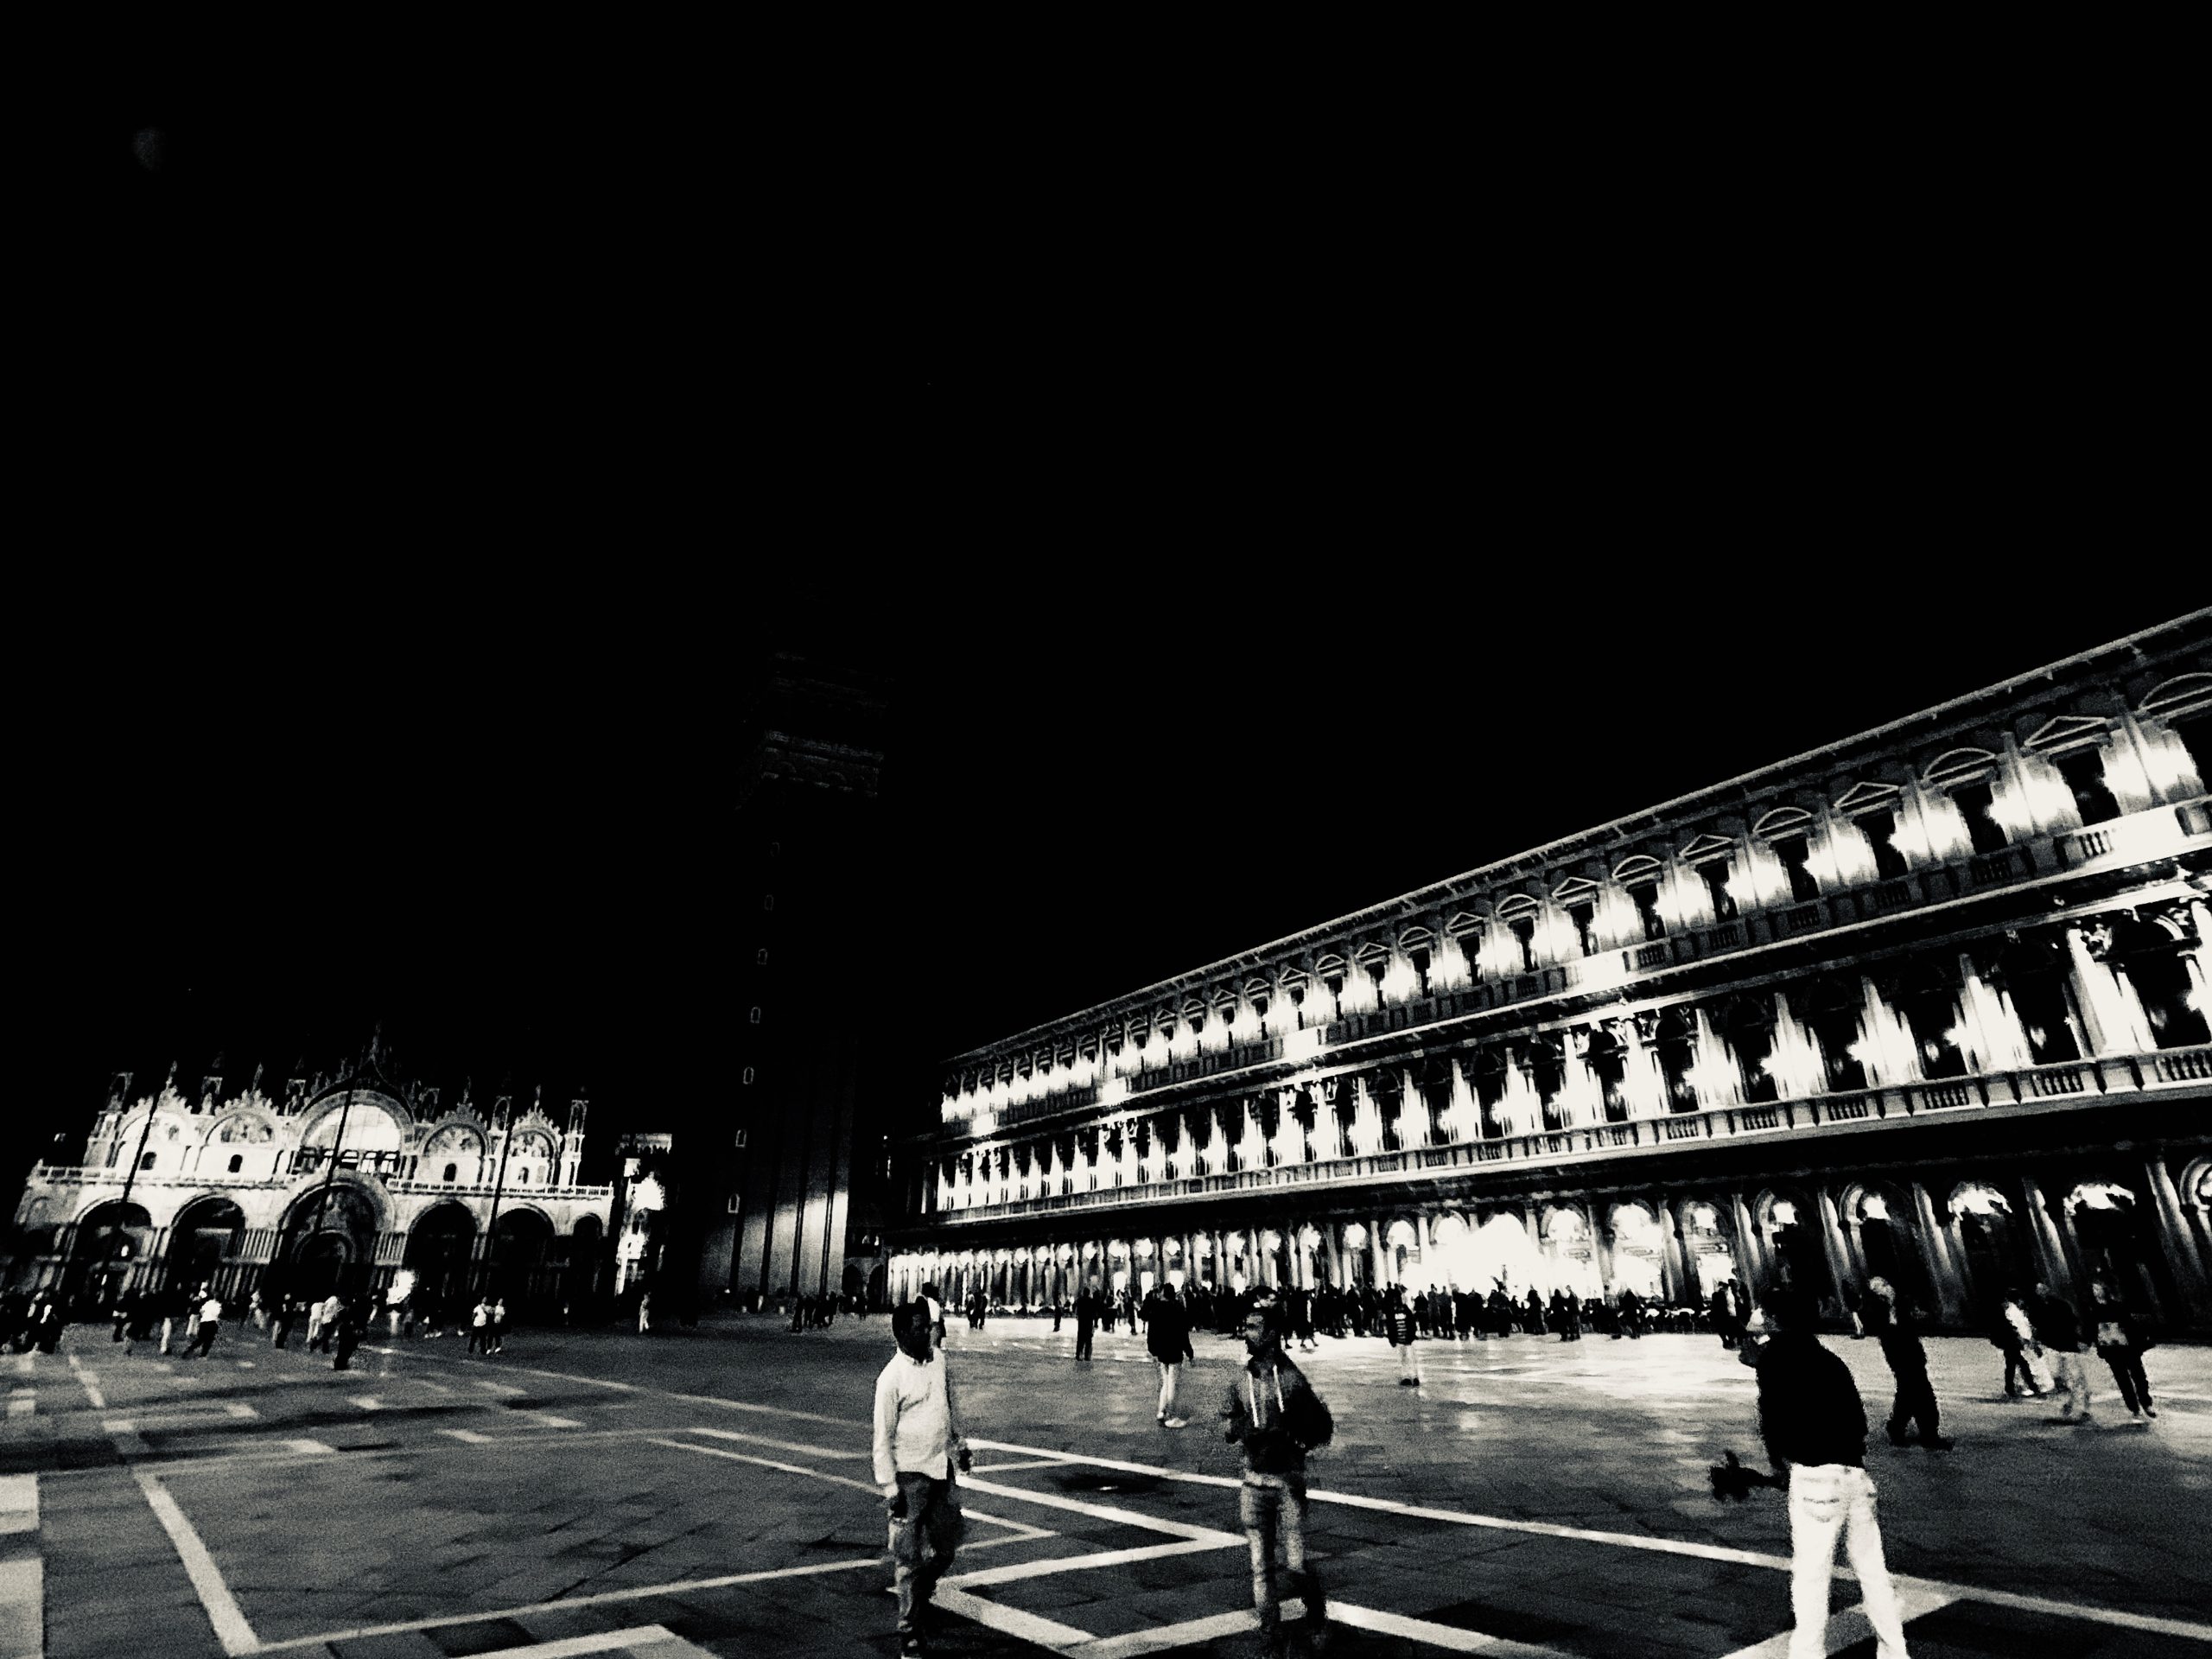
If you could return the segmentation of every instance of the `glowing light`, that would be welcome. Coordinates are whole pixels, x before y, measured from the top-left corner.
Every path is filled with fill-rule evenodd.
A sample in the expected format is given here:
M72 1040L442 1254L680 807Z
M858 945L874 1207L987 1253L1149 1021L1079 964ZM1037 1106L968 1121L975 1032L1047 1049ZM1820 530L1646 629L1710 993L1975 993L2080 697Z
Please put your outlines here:
M1118 1076L1108 1079L1100 1088L1098 1100L1100 1104L1110 1107L1118 1105L1127 1099L1129 1092L1127 1082L1122 1077Z
M1447 935L1439 940L1432 953L1430 966L1430 985L1437 991L1452 991L1467 988L1472 982L1471 969L1459 941L1456 938Z
M1357 1221L1345 1224L1343 1235L1344 1245L1351 1249L1358 1249L1365 1244L1368 1236L1363 1225Z
M1363 966L1355 963L1347 968L1344 988L1338 1000L1340 1012L1345 1015L1374 1012L1379 1005L1375 981Z
M1986 1216L2001 1213L2007 1215L2011 1213L2009 1202L2000 1194L1984 1185L1975 1185L1963 1188L1953 1199L1951 1206L1954 1212Z
M1135 1242L1135 1251L1136 1258L1141 1261L1151 1259L1154 1254L1154 1247L1150 1239L1141 1239Z
M1411 1001L1421 995L1421 985L1419 972L1410 957L1402 951L1393 951L1381 983L1381 994L1383 999L1395 1005L1402 1005Z
M657 1212L665 1208L664 1190L655 1177L646 1176L638 1182L632 1189L630 1198L630 1206L633 1213Z
M1770 1219L1773 1225L1778 1228L1796 1224L1797 1221L1797 1208L1792 1200L1778 1199L1771 1206Z
M1862 1220L1887 1222L1890 1218L1885 1198L1877 1193L1870 1192L1863 1196L1859 1208Z
M1262 1250L1268 1252L1272 1252L1279 1249L1282 1242L1281 1234L1274 1230L1262 1230L1260 1240Z
M2077 1186L2071 1197L2071 1202L2093 1210L2109 1211L2134 1207L2134 1196L2128 1189L2111 1183L2092 1182Z
M1287 1058L1300 1059L1311 1058L1320 1053L1325 1045L1324 1033L1319 1028L1288 1033L1284 1039L1284 1052Z

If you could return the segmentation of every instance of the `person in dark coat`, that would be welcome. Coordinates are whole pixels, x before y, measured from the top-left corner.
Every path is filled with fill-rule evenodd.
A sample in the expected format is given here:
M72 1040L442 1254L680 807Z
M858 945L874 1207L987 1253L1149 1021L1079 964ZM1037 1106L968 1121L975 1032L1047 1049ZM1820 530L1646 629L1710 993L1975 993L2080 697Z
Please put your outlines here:
M1099 1297L1087 1282L1078 1291L1075 1301L1076 1327L1075 1358L1079 1361L1091 1361L1095 1328L1099 1313Z
M1885 1560L1876 1514L1875 1491L1865 1467L1866 1412L1847 1366L1817 1339L1817 1308L1808 1294L1784 1289L1772 1294L1765 1306L1773 1336L1761 1342L1747 1339L1738 1358L1757 1370L1760 1428L1771 1465L1787 1490L1792 1554L1790 1598L1796 1630L1792 1652L1820 1653L1827 1620L1836 1547L1840 1535L1863 1597L1862 1611L1876 1634L1878 1659L1906 1659L1901 1610Z
M334 1370L343 1370L350 1369L351 1357L359 1344L362 1333L362 1319L352 1303L341 1303L337 1313L334 1341Z
M1308 1508L1305 1467L1317 1417L1326 1416L1304 1374L1281 1351L1288 1319L1270 1298L1258 1305L1247 1341L1249 1363L1230 1388L1221 1414L1227 1425L1224 1437L1243 1449L1245 1470L1239 1494L1239 1512L1250 1556L1254 1599L1265 1650L1272 1656L1284 1653L1274 1567L1275 1546L1280 1538L1287 1573L1301 1594L1308 1632L1319 1630L1326 1617L1325 1600L1317 1572L1306 1555L1306 1535Z
M1902 1447L1909 1444L1908 1425L1916 1425L1918 1443L1933 1450L1948 1450L1954 1442L1940 1435L1940 1411L1928 1373L1925 1350L1916 1330L1918 1313L1902 1306L1896 1288L1883 1277L1871 1278L1861 1306L1864 1328L1878 1337L1895 1383L1892 1409L1886 1427L1891 1445Z
M2038 1282L2030 1303L2030 1314L2051 1366L2056 1390L2064 1395L2061 1418L2084 1426L2093 1425L2092 1398L2083 1356L2088 1346L2080 1314L2069 1299L2055 1295L2046 1283Z
M1734 1282L1730 1279L1716 1287L1709 1300L1709 1312L1713 1329L1719 1337L1724 1350L1734 1349L1741 1338L1744 1315Z
M2133 1422L2142 1424L2158 1415L2142 1362L2142 1354L2153 1344L2139 1321L2125 1307L2114 1288L2103 1280L2092 1282L2093 1317L2095 1322L2094 1339L2098 1352L2112 1371Z
M1177 1392L1183 1363L1195 1357L1190 1343L1187 1316L1173 1285L1162 1285L1147 1297L1145 1306L1147 1349L1155 1361L1161 1378L1155 1419L1162 1428L1179 1429L1186 1426L1186 1420L1177 1414Z

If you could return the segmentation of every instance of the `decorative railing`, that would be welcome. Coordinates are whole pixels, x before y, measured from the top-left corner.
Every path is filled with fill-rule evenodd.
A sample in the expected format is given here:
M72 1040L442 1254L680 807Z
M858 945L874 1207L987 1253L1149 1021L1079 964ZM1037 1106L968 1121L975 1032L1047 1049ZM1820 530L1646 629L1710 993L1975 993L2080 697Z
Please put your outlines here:
M2212 1045L2072 1062L1750 1105L1737 1104L1649 1118L1551 1129L1368 1155L1258 1168L1169 1182L1121 1186L934 1212L920 1219L926 1224L969 1223L1022 1216L1155 1204L1198 1196L1317 1184L1353 1184L1402 1178L1409 1171L1431 1172L1506 1163L1567 1162L1716 1141L1881 1122L1907 1123L1933 1115L2027 1107L2091 1095L2140 1095L2212 1080Z
M288 1188L308 1178L289 1174L251 1177L214 1172L185 1173L140 1171L130 1183L134 1192L153 1188L233 1191ZM35 1166L27 1181L32 1185L122 1188L130 1175L124 1167L41 1166ZM364 1179L375 1179L387 1191L397 1196L442 1195L466 1198L493 1197L496 1182L451 1183L341 1170ZM612 1185L543 1186L509 1182L497 1188L504 1199L531 1198L592 1203L612 1198Z
M1662 938L1603 950L1586 958L1484 979L1464 989L1426 995L1338 1020L1327 1027L1323 1039L1331 1046L1578 990L1617 988L1630 979L1746 950L1804 939L1831 929L1892 918L1927 906L1986 896L2008 887L2107 861L2114 865L2169 855L2212 838L2212 802L2199 800L2143 811L2095 827L2021 842L1891 878L1678 931ZM1288 1045L1280 1036L1263 1038L1131 1075L1124 1080L1130 1096L1284 1060ZM998 1111L992 1130L1091 1108L1099 1096L1094 1084L1058 1091Z

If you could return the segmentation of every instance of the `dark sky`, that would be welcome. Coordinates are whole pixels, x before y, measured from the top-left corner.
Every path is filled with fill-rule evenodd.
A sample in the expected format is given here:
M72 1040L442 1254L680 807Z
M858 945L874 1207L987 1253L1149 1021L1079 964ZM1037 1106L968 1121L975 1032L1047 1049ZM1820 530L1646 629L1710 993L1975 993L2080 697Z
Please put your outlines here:
M1189 135L1108 147L925 110L823 106L797 127L643 83L380 96L158 71L84 79L79 110L33 156L41 283L56 343L51 483L71 507L19 620L19 818L31 826L17 1130L95 1105L112 1068L328 1058L382 1020L403 1060L560 1096L587 1082L609 1128L677 1090L720 1087L716 859L748 669L778 645L850 655L897 684L886 793L881 937L856 943L850 995L911 1058L922 1113L941 1055L1917 708L2204 603L2195 459L2171 416L2160 231L2066 169L1983 189L1963 214L1808 179L1783 198L1732 175L1691 191L1564 150L1532 177L1293 142L1192 162ZM2015 260L2068 221L2129 275L2124 306L2057 257ZM165 132L159 171L134 154L135 132Z

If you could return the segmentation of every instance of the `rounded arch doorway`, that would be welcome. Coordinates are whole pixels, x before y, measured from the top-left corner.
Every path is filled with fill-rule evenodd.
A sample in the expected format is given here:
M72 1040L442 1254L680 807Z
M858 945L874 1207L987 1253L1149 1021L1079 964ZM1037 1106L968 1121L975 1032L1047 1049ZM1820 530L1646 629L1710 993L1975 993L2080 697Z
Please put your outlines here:
M226 1302L233 1300L239 1268L235 1261L238 1243L246 1228L244 1212L234 1201L211 1196L187 1205L171 1225L164 1282L169 1292L196 1293L204 1285Z
M350 1300L364 1295L370 1288L382 1216L377 1201L352 1180L337 1179L304 1192L288 1210L280 1236L283 1242L282 1295L318 1300L335 1293Z
M508 1302L511 1318L521 1308L542 1310L556 1298L559 1270L552 1257L553 1226L544 1213L530 1206L504 1210L493 1225L489 1243L488 1291Z
M89 1210L77 1225L73 1254L63 1288L63 1306L111 1306L133 1285L153 1233L149 1213L139 1204L107 1201Z
M461 1203L448 1201L437 1204L418 1218L410 1231L404 1257L405 1265L415 1272L417 1311L435 1322L446 1317L445 1309L466 1302L471 1287L469 1281L478 1230L472 1212Z

